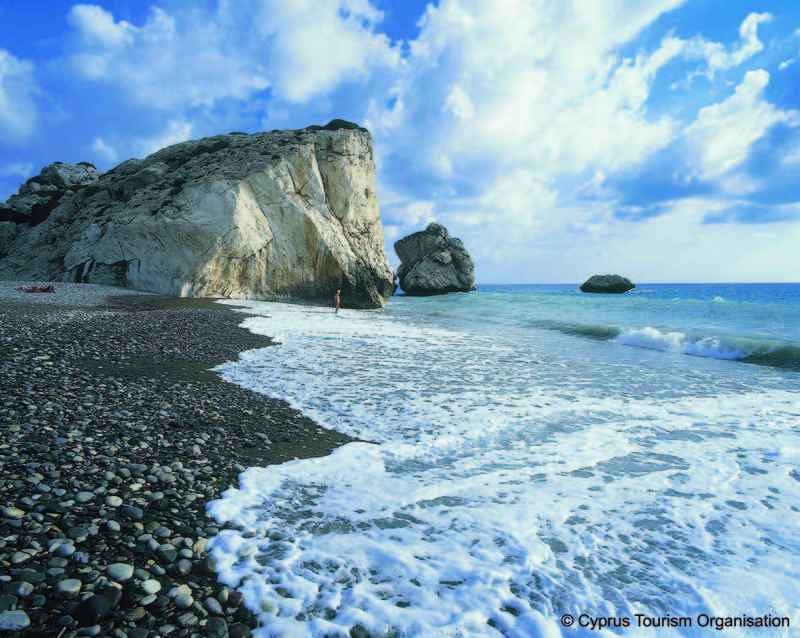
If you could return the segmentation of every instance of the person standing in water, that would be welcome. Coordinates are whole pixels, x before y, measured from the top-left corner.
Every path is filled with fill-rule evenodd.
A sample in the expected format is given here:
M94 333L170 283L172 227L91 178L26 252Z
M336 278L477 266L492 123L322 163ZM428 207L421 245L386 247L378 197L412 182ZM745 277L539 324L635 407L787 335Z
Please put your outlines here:
M335 313L339 313L338 312L340 305L340 290L337 290L337 291L334 297L335 309Z

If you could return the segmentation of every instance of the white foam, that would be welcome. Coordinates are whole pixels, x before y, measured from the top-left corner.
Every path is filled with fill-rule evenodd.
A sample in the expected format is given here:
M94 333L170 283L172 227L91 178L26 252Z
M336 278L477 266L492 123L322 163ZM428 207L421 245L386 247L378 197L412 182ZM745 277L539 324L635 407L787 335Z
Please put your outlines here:
M658 350L719 359L732 360L745 358L747 354L734 347L724 344L719 337L707 336L697 339L689 339L685 333L676 331L664 332L652 327L647 327L639 329L626 329L614 340L618 344Z
M327 457L246 470L239 486L208 507L219 522L233 520L242 530L226 530L210 543L223 581L242 590L248 605L264 617L260 635L345 635L356 622L377 633L396 628L402 636L559 636L562 613L614 616L772 613L800 622L794 599L800 572L796 519L800 504L796 465L800 439L798 393L766 387L769 373L756 368L747 375L750 386L695 371L678 376L682 384L669 384L676 373L618 359L606 362L595 357L602 345L590 341L565 353L537 342L396 322L379 313L339 312L293 306L250 304L253 311L269 311L271 319L248 318L250 330L280 335L280 346L243 354L239 363L220 366L224 378L289 401L323 425L376 442L348 444ZM634 630L623 635L706 635L678 630ZM641 339L681 344L683 340L651 332ZM619 635L579 628L568 636Z

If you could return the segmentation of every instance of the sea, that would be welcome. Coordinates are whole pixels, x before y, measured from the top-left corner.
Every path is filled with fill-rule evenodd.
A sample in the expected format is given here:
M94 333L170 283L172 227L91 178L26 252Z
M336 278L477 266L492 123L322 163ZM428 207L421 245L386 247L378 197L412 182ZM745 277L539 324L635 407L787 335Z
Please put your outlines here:
M483 285L474 292L424 298L395 295L383 310L351 310L237 300L246 329L273 337L278 345L248 352L217 368L225 380L287 402L321 425L356 438L327 456L250 469L207 511L220 523L233 523L210 542L221 581L239 590L260 621L259 636L537 637L628 636L799 636L800 627L800 284L644 284L623 295L583 294L576 285Z

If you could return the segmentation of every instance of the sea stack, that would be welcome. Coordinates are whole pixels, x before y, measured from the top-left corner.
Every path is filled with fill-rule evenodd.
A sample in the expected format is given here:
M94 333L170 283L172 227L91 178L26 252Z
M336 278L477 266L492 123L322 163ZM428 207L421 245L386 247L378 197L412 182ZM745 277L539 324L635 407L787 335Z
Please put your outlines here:
M397 273L400 288L408 295L417 296L427 296L443 294L451 292L467 292L475 290L474 279L474 262L460 239L450 237L449 233L445 227L436 223L430 223L424 231L414 233L394 243L395 251L402 262Z
M393 291L393 273L383 246L384 237L375 190L375 168L372 138L367 130L339 119L322 127L254 134L232 133L171 145L143 159L130 159L104 174L87 164L70 165L55 163L24 183L16 194L0 205L0 279L31 279L116 285L173 296L215 296L272 300L300 300L329 303L337 289L342 291L342 306L369 308L382 307Z
M619 275L594 275L581 285L580 290L587 293L602 293L621 294L635 288L635 285L628 279Z

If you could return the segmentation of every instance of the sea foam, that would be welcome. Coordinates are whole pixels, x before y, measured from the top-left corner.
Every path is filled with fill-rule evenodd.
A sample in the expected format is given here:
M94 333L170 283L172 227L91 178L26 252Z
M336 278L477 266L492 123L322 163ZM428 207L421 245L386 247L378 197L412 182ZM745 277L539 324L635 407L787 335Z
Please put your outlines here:
M798 393L778 388L758 367L761 388L721 377L719 370L688 370L671 386L675 373L634 358L597 359L597 352L609 345L567 336L556 342L395 321L381 314L250 303L253 312L269 312L271 318L251 317L245 323L252 331L279 336L280 346L244 353L239 362L219 366L225 379L286 400L323 425L371 441L347 444L329 456L244 471L239 486L208 507L218 522L233 521L238 529L222 531L210 544L222 581L242 590L247 605L261 616L260 635L346 636L356 623L379 635L396 630L400 636L542 636L653 635L653 629L597 632L579 626L563 629L561 614L615 617L725 615L769 613L800 622L794 599L800 571L796 525L800 502L795 450L800 449ZM683 339L654 332L637 338L682 347ZM707 635L696 629L659 629L659 636Z

